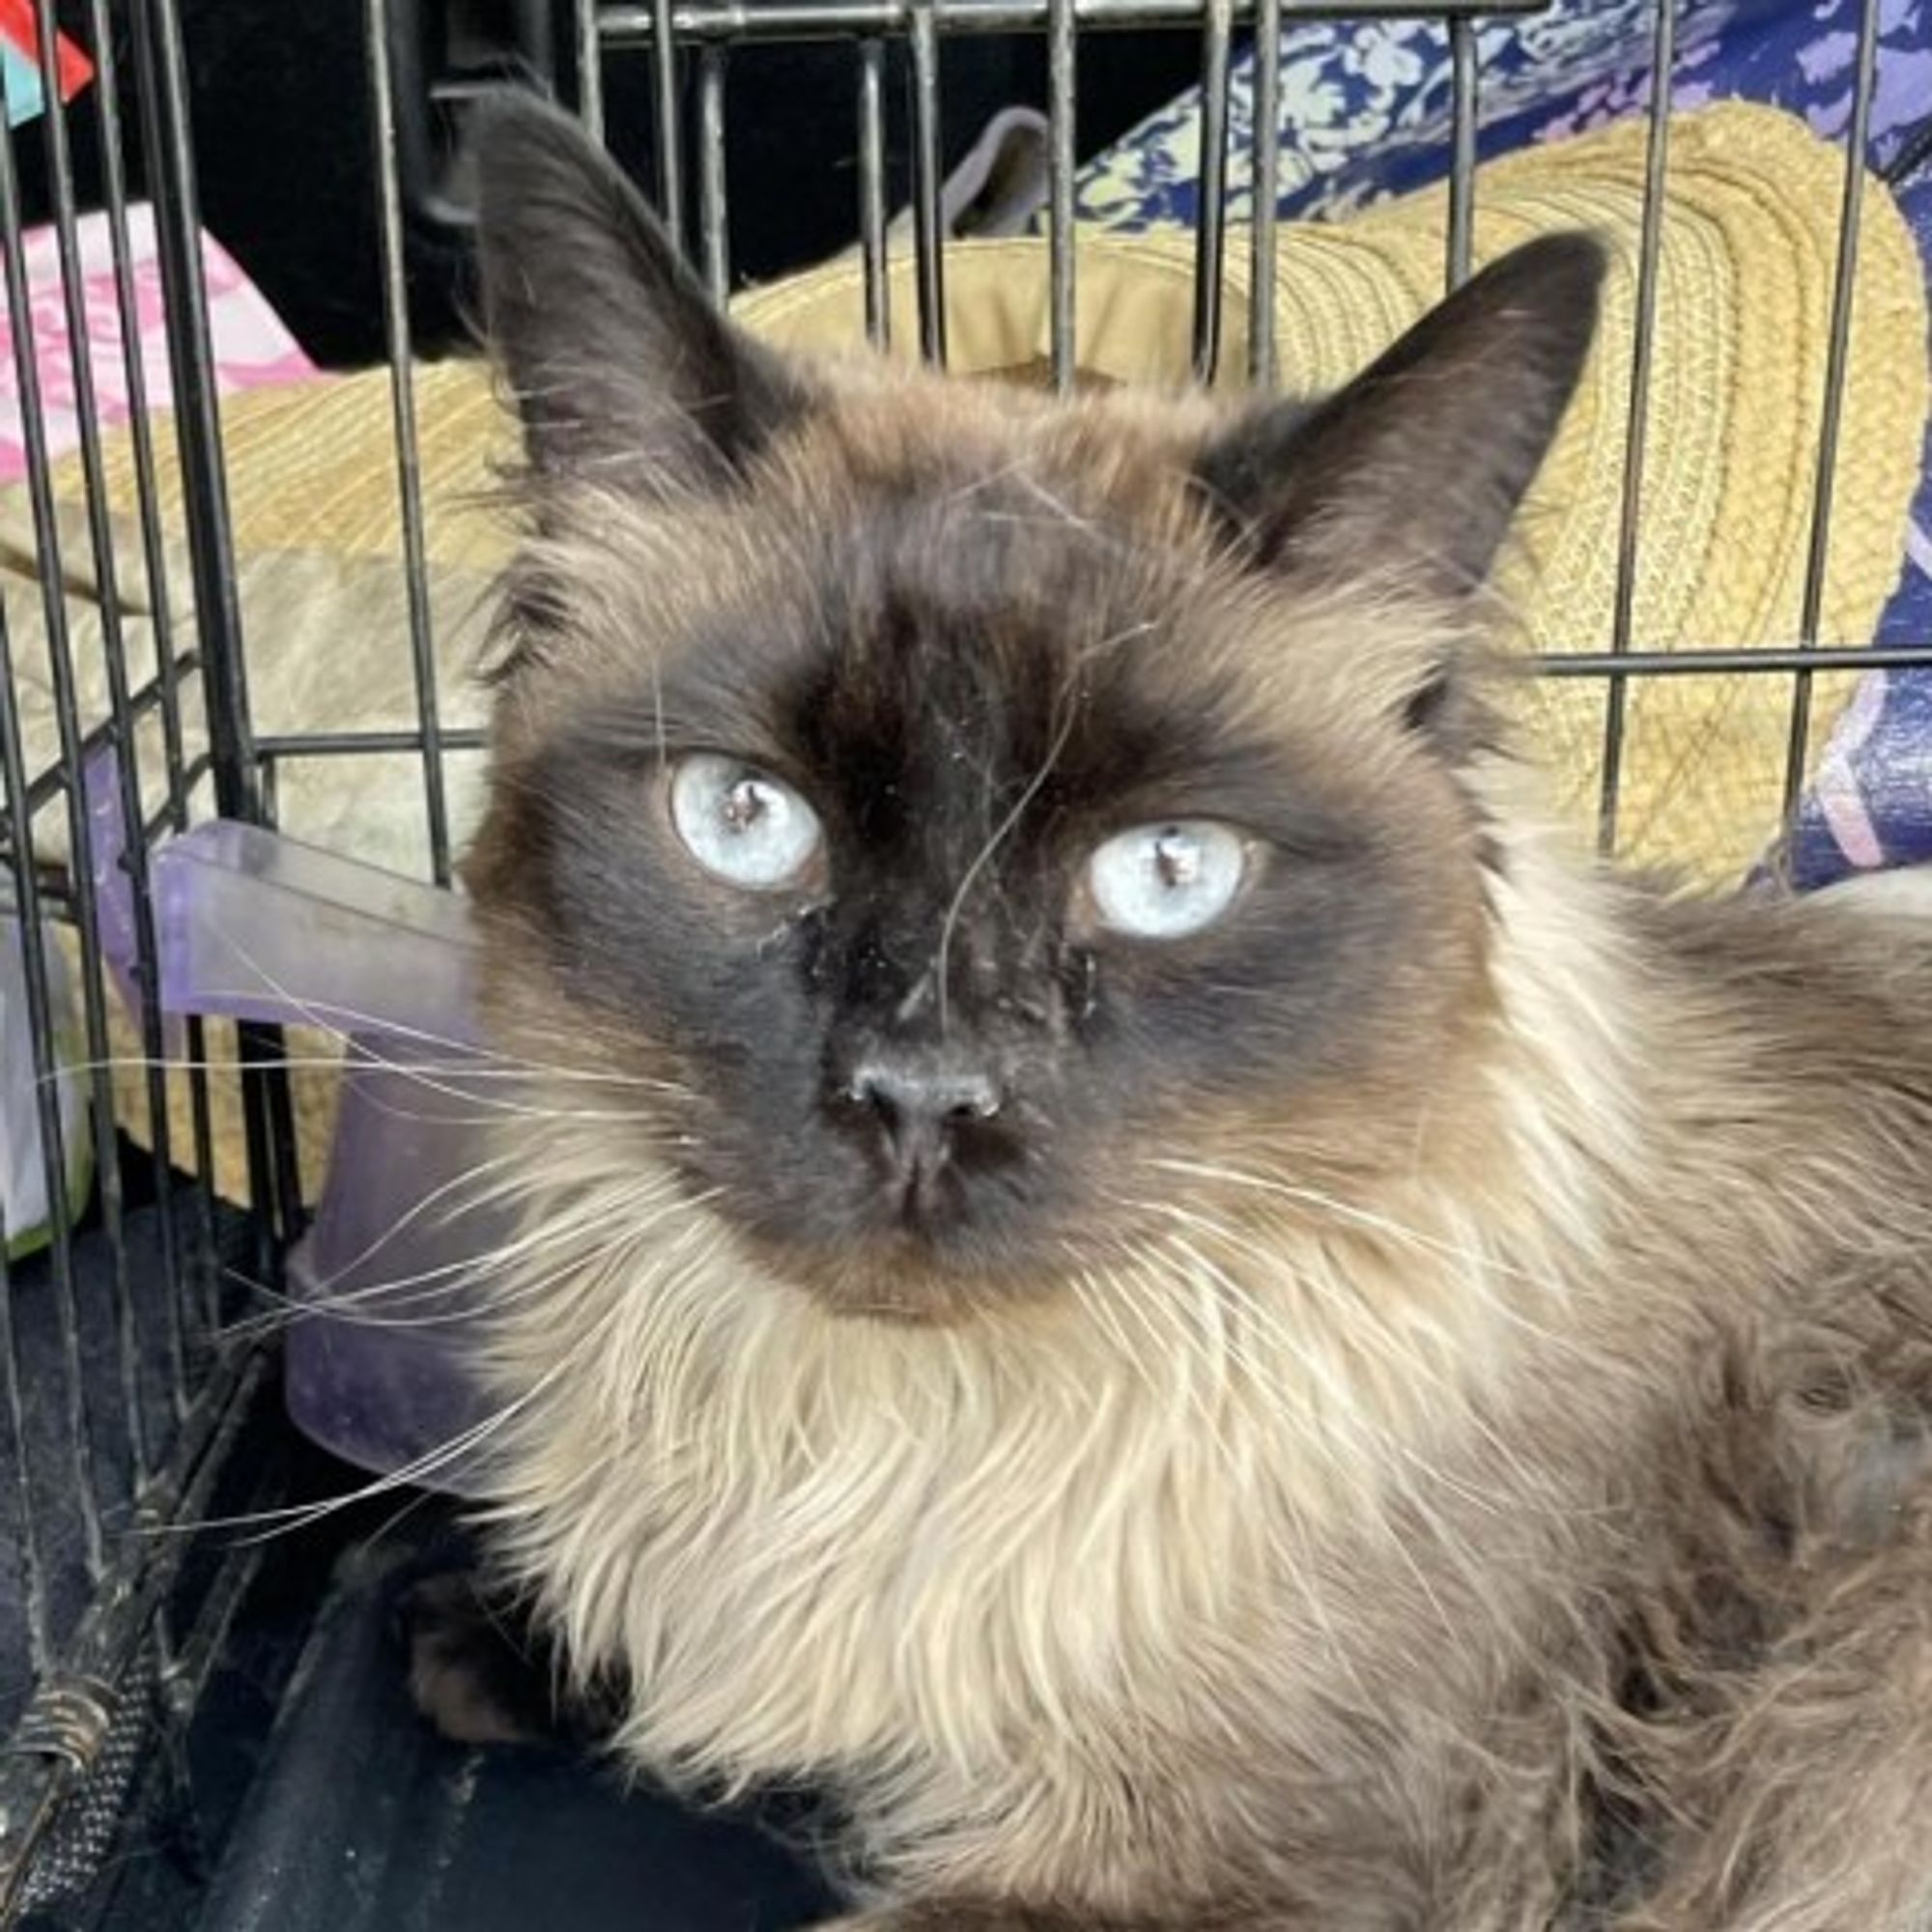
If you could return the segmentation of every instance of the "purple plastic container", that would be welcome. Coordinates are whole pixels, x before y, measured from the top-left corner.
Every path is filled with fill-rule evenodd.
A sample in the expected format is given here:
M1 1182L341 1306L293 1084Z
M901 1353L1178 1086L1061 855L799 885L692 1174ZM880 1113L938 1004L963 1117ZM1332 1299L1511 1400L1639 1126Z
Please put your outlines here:
M465 1366L472 1311L485 1265L509 1234L503 1211L476 1202L472 1182L487 1155L483 1130L502 1103L501 1067L476 1042L469 983L474 943L459 897L242 823L214 820L160 846L152 859L163 1011L327 1028L345 1037L343 1085L326 1188L314 1224L289 1257L289 1292L310 1311L289 1328L285 1394L293 1420L319 1443L363 1468L474 1494L473 1450L487 1438L487 1412ZM106 867L102 883L126 894Z
M359 1035L350 1042L327 1184L314 1224L288 1259L289 1292L315 1311L290 1328L286 1355L286 1402L293 1420L312 1438L357 1465L384 1474L409 1469L424 1485L474 1495L473 1450L487 1439L488 1412L464 1365L484 1262L511 1234L507 1215L474 1202L471 1178L484 1154L481 1129L500 1086L485 1064L466 1082L460 1056L412 1037Z

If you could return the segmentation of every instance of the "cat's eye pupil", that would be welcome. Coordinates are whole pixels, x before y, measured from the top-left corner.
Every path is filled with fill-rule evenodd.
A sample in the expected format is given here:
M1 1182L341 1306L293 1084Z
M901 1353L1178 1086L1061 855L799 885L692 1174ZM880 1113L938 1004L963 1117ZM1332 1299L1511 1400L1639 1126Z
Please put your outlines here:
M728 829L734 834L743 834L754 827L771 809L768 797L758 779L749 776L739 780L725 796L723 814Z
M1153 853L1154 867L1161 884L1170 889L1185 888L1196 880L1202 868L1199 850L1178 829L1168 828L1156 840Z

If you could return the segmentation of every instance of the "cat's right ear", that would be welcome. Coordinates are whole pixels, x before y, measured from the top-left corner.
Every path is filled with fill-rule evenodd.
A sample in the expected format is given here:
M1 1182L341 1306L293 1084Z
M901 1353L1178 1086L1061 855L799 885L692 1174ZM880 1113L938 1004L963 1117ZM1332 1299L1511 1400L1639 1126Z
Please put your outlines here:
M567 115L525 91L507 90L477 109L472 140L477 200L477 249L486 333L521 413L528 464L536 475L572 477L653 496L723 488L768 439L805 407L791 372L719 312L640 196L611 158Z

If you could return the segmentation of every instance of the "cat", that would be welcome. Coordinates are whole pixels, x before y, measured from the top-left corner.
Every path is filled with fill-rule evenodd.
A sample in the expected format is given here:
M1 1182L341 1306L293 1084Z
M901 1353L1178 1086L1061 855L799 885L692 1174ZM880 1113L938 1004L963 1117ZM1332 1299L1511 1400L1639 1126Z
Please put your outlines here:
M1509 1932L1532 1926L1877 1932L1932 1924L1932 1858L1918 1822L1932 1763L1932 952L1910 922L1784 899L1689 897L1577 858L1544 819L1495 707L1493 567L1590 351L1606 257L1587 235L1547 235L1489 265L1325 401L1048 395L853 359L806 364L753 341L709 304L633 189L561 114L512 100L488 111L476 145L482 312L523 428L526 537L504 582L489 810L468 862L491 1040L526 1075L500 1151L523 1199L527 1257L491 1318L486 1373L503 1404L488 1515L497 1562L586 1686L617 1687L611 1747L638 1771L709 1800L789 1783L837 1799L851 1932Z

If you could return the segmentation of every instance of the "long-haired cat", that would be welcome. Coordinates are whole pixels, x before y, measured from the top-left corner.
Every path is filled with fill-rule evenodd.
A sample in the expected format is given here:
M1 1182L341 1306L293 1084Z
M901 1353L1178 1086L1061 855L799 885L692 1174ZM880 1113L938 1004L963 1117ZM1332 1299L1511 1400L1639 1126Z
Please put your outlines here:
M854 361L799 367L745 338L707 304L631 189L559 115L505 103L479 142L484 311L526 440L528 536L506 582L492 807L470 862L495 1043L531 1071L512 1138L529 1261L496 1315L490 1372L505 1402L496 1548L584 1680L617 1687L616 1745L633 1765L704 1795L802 1782L841 1805L857 1926L1018 1932L1466 1932L1553 1926L1876 1932L1932 1923L1932 954L1906 925L1820 905L1676 898L1570 858L1547 832L1483 696L1488 575L1587 355L1604 262L1587 238L1550 236L1478 274L1341 393L1316 405L1049 397Z

